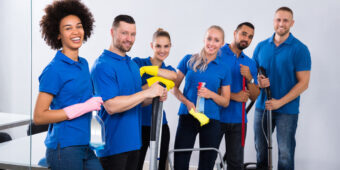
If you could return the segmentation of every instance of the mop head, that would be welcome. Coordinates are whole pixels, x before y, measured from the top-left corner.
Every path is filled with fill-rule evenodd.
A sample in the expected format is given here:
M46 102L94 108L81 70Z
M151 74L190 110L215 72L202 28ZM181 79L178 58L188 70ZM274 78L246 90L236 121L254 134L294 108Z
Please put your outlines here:
M195 112L193 108L192 108L189 113L194 117L200 122L200 126L204 126L204 125L208 124L210 119L204 114L203 113Z

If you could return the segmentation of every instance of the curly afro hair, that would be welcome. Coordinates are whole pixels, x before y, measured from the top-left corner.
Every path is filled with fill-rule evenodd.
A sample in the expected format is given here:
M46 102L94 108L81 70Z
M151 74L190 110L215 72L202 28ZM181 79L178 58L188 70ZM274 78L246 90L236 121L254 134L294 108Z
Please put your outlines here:
M63 47L62 46L61 40L58 40L58 36L60 32L59 28L61 20L65 17L69 15L74 15L80 18L84 31L84 42L90 37L93 29L94 18L93 18L92 14L86 6L78 0L56 0L45 8L45 14L42 18L40 22L41 31L42 33L42 37L51 48L57 50Z

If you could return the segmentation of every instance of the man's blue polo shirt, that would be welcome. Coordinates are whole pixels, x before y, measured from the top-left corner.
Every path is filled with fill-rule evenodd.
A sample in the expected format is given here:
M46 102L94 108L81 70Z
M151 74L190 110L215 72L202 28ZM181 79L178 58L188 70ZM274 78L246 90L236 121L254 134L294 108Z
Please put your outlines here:
M48 64L39 77L39 91L48 93L53 95L53 99L50 105L50 110L59 110L71 105L84 102L93 96L93 89L90 76L88 64L84 58L78 57L78 62L71 59L66 56L60 51L58 51L53 60ZM78 145L88 145L90 138L90 121L92 116L90 112L72 120L67 120L60 122L50 124L45 142L46 148L56 149L59 143L61 148Z
M151 126L151 119L152 109L152 105L147 105L149 106L142 107L142 125L145 126ZM135 61L140 68L144 66L152 66L151 59L151 57L145 58L142 59L142 58L137 57L132 60ZM142 86L146 84L147 84L147 79L153 77L147 74L144 74L142 77ZM176 70L171 66L170 65L166 66L163 62L160 68L165 69L176 72ZM163 109L163 124L167 124L167 121L165 112Z
M218 94L218 89L223 86L227 86L231 84L231 76L230 71L228 65L221 61L220 57L218 54L215 60L211 61L208 65L207 69L203 73L198 70L196 72L190 67L188 62L192 55L186 55L180 62L177 68L185 75L185 84L183 94L188 100L195 104L197 99L197 87L199 82L204 82L206 83L205 87L214 92ZM215 103L212 99L205 99L204 114L211 119L220 120L220 106ZM181 103L178 115L188 114L187 106Z
M290 34L286 41L281 44L277 47L274 42L274 38L275 34L271 37L259 43L254 51L253 59L254 59L258 67L262 66L266 71L267 76L270 81L270 86L271 94L274 99L279 99L286 95L298 82L296 76L296 72L303 71L311 71L311 58L310 53L306 45L305 45L297 39L290 33ZM299 103L300 97L297 98L288 103L275 111L276 112L290 114L299 114ZM256 108L261 109L265 109L266 94L262 88L261 92L257 100Z
M141 80L138 65L128 56L123 57L105 49L102 54L95 62L92 69L91 75L95 90L95 94L101 96L104 102L117 96L126 96L134 94L142 90L141 87ZM108 114L104 107L99 111L100 118L101 117L105 124L106 136L105 134L106 144L103 150L96 151L98 157L104 157L130 151L139 150L141 146L141 106L137 104L137 106L121 113L116 113L112 115Z
M257 84L257 70L255 61L251 59L242 52L241 53L239 57L237 57L237 55L233 53L229 47L229 44L225 44L220 50L221 50L221 60L228 64L231 69L232 79L231 89L231 93L237 93L242 90L243 81L243 77L240 72L240 64L244 65L249 67L251 74L254 79L255 84ZM225 108L222 108L221 115L221 119L220 121L224 123L241 123L242 121L242 102L238 102L233 100L230 100L229 106ZM245 122L247 122L247 118L246 116Z

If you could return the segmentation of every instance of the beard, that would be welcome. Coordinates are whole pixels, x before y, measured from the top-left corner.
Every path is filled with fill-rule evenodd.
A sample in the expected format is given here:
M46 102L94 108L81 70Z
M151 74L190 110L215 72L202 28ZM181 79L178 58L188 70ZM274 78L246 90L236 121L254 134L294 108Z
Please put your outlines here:
M244 49L248 47L249 46L247 42L243 41L239 42L240 43L236 43L237 48L242 51ZM243 43L246 45L242 45L242 42L245 42Z
M276 31L276 34L282 37L283 36L284 36L290 32L290 30L288 29L283 32Z
M125 53L130 51L132 47L132 43L129 44L131 44L130 47L125 47L123 46L123 42L119 42L115 44L115 47L122 52Z

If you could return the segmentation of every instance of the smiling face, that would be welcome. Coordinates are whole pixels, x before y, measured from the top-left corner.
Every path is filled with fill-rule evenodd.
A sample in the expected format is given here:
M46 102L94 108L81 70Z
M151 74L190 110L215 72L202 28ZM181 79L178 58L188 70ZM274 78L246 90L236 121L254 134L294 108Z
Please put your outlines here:
M83 42L84 36L84 30L81 21L77 16L73 15L69 15L65 17L60 21L59 29L60 33L58 36L58 39L61 40L62 44L63 51L72 50L72 51L77 50L80 48Z
M134 24L127 23L123 21L120 21L119 26L115 28L112 28L112 33L113 43L114 47L124 54L130 50L135 41L136 33L136 25Z
M168 57L170 51L171 45L171 43L168 37L163 36L159 36L151 43L151 47L153 50L154 54L154 58L162 62Z
M277 11L274 17L274 29L276 34L282 37L283 36L287 35L290 31L290 28L293 26L294 22L292 13L288 12L290 11L278 10L280 11Z
M207 32L204 41L204 48L206 55L211 56L216 56L217 53L224 43L224 38L223 33L219 30L215 28L210 28Z
M243 26L234 32L234 40L238 49L241 50L241 51L249 46L253 38L254 34L254 29L250 28L249 26L243 25Z

